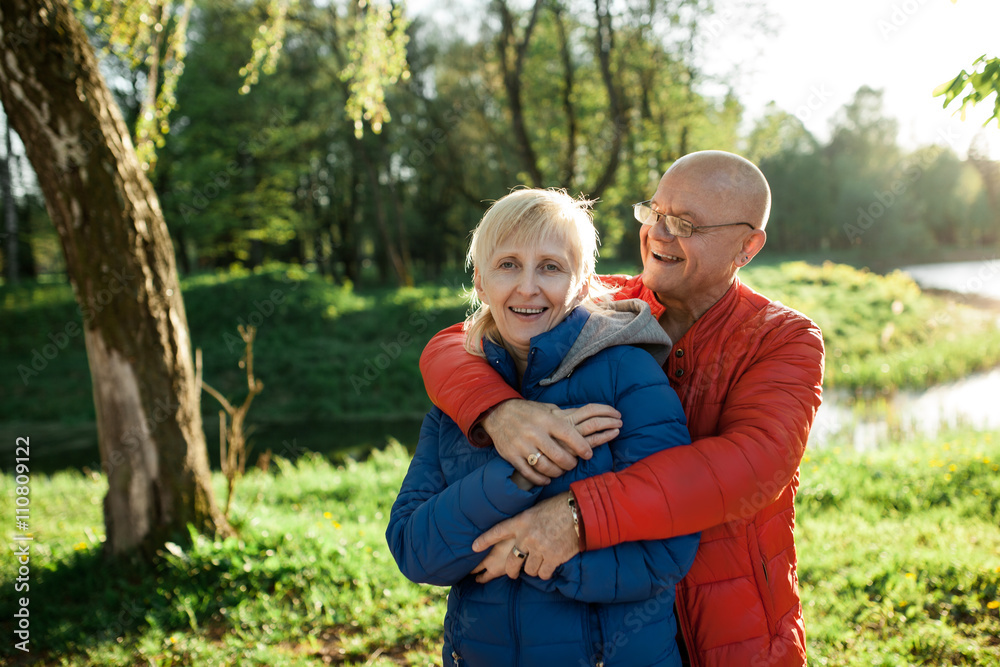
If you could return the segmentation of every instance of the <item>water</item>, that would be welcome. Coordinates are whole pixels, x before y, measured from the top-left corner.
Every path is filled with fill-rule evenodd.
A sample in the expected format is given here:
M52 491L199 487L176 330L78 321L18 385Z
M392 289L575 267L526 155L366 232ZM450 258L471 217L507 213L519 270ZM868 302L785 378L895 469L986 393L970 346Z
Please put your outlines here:
M890 397L858 403L845 393L828 392L818 413L810 438L810 446L823 446L834 442L843 443L846 438L857 450L869 450L888 440L917 435L933 436L945 428L962 426L980 429L1000 429L1000 368L987 372L977 373L956 382L945 383L920 391L904 390ZM966 295L1000 300L1000 259L982 261L956 262L911 266L902 268L923 288L948 290Z
M994 258L989 260L969 262L955 262L908 266L900 269L908 274L923 288L944 289L959 293L986 297L1000 300L1000 259Z

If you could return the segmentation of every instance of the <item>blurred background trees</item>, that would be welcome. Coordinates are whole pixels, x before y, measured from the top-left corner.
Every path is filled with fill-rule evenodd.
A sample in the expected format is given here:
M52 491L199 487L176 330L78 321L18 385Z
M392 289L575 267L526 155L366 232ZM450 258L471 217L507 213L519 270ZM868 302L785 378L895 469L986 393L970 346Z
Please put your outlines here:
M558 187L600 198L595 214L602 236L602 257L635 265L638 259L629 204L649 197L662 171L680 155L707 147L741 152L758 162L772 184L774 201L767 253L846 253L862 264L883 258L916 259L940 248L976 249L997 246L1000 199L996 165L973 150L967 160L956 154L965 147L903 149L898 145L896 122L883 112L881 91L862 87L836 117L828 139L813 137L794 114L776 107L751 124L725 83L711 80L699 71L699 49L710 48L719 19L705 0L667 0L615 3L568 0L492 0L473 9L451 8L451 21L437 23L430 12L406 25L407 76L385 89L385 110L391 118L376 135L369 120L359 133L345 106L351 91L344 77L358 33L344 5L314 0L287 3L280 35L271 39L281 56L261 70L248 94L245 68L262 48L259 29L273 9L271 0L173 2L166 35L137 35L145 49L158 49L165 63L158 72L134 66L135 50L113 48L114 35L93 1L77 3L102 57L102 67L138 145L152 144L149 176L159 196L182 274L240 264L251 268L273 260L309 265L338 283L410 284L462 265L468 232L491 201L518 184ZM64 271L54 231L14 140L9 183L13 208L0 256L16 255L19 275ZM165 98L171 113L145 121L156 95ZM744 17L725 16L728 25L744 22ZM747 17L761 12L750 2Z

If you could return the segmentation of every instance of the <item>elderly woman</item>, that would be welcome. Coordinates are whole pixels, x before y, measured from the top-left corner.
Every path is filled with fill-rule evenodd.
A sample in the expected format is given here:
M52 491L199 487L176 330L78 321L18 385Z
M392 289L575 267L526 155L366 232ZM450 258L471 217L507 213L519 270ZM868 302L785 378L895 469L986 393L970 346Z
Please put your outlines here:
M659 367L669 348L669 340L641 300L611 301L592 277L598 240L586 203L555 190L521 189L501 198L489 209L474 233L467 259L474 268L474 311L465 323L465 347L471 353L485 358L510 386L529 398L568 409L598 403L614 406L622 416L616 438L544 486L533 486L492 448L474 448L454 421L436 408L426 416L412 463L391 513L386 539L402 572L412 581L452 586L445 623L443 658L446 665L630 665L680 665L674 633L674 587L693 562L698 535L630 543L580 554L558 567L548 580L526 575L503 577L507 551L525 563L534 558L511 540L502 556L483 557L472 550L473 540L487 529L546 498L567 492L572 482L623 468L655 452L690 442L680 403ZM542 465L540 452L527 456L530 466ZM570 494L569 511L576 511Z

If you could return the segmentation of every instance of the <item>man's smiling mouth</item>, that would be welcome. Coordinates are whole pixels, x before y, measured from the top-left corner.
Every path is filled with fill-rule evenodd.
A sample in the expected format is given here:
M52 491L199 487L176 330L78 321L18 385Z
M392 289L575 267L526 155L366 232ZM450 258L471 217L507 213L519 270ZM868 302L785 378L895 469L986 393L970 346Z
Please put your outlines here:
M682 258L676 256L664 254L660 254L652 251L650 251L655 258L660 261L683 261Z

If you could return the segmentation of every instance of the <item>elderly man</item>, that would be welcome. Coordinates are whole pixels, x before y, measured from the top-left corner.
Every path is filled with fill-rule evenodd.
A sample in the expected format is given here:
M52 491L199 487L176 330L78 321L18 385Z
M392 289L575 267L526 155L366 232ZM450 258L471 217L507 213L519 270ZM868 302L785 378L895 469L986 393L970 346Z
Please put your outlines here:
M515 578L520 571L545 578L576 553L636 540L662 539L702 531L701 545L693 567L677 589L678 624L691 665L801 665L805 663L804 625L797 587L793 500L799 481L798 468L821 395L824 350L820 330L807 317L760 295L741 283L736 274L763 247L771 195L764 175L746 159L726 152L704 151L681 157L663 176L652 200L636 205L644 273L636 277L611 276L605 280L621 287L615 298L643 298L675 343L664 369L684 405L693 445L668 449L621 470L574 483L570 490L498 525L479 538L475 546L480 551L511 537L524 559L506 555L506 573ZM437 335L422 353L421 366L429 396L481 446L490 443L530 481L540 485L574 466L577 456L589 458L591 448L615 437L619 414L604 405L565 410L521 400L481 359L463 352L460 328L452 327ZM602 637L604 653L629 640L629 636Z

